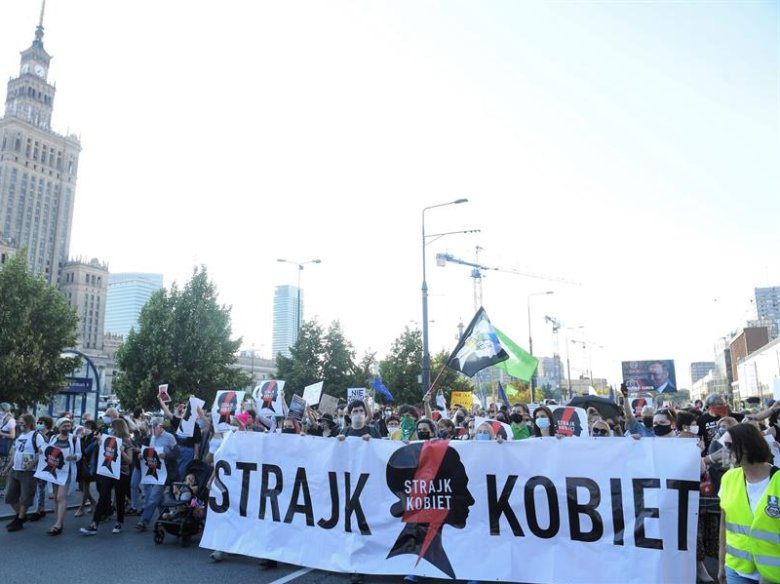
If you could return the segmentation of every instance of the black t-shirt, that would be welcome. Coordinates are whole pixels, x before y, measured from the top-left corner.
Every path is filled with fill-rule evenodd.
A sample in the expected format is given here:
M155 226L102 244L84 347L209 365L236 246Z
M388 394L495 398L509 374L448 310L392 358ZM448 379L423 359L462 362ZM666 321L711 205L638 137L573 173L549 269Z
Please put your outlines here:
M705 453L709 448L710 444L714 438L716 438L718 433L720 416L714 416L707 412L705 412L698 418L699 434L698 432L699 437L703 439L705 444Z
M355 429L350 426L346 428L342 431L342 434L347 437L361 437L369 434L373 438L381 439L379 433L375 427L371 425L367 425L360 429Z

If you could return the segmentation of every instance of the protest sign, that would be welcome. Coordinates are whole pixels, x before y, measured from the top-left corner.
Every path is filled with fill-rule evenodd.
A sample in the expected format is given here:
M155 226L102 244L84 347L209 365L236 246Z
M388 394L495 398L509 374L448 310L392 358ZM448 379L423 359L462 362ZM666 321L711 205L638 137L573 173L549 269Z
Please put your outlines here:
M120 477L121 453L122 439L111 435L101 435L99 438L99 447L97 463L97 474L118 480Z
M66 461L66 457L71 454L71 449L67 448L61 449L52 445L48 445L44 448L40 448L37 467L34 477L51 483L57 485L63 485L67 482L70 464Z
M677 391L674 361L670 359L660 359L662 360L628 361L622 362L623 380L629 391L646 390L661 393L673 393Z
M171 398L168 392L168 384L162 384L158 386L158 398L164 403L171 403Z
M309 406L314 406L319 403L323 388L323 381L304 387L303 398Z
M267 380L262 382L253 389L253 396L260 409L265 409L271 411L277 417L282 417L284 414L283 406L284 398L284 393L283 389L285 384L284 380Z
M160 458L160 453L164 452L162 447L144 447L141 452L140 460L141 476L141 484L158 485L165 485L167 477L167 470L163 459Z
M336 416L338 405L339 400L335 397L327 394L322 394L320 400L318 407L318 411L322 414L329 414L332 416Z
M230 418L239 412L239 405L243 399L244 391L221 390L217 392L212 408L212 423L217 432L230 432Z
M456 391L451 392L450 407L452 410L457 406L463 407L469 412L473 406L473 392Z
M301 421L305 412L307 404L306 401L296 394L297 395L293 395L289 408L289 415L294 418L298 421Z
M237 432L226 436L216 458L202 547L335 572L392 575L413 575L440 579L547 583L584 582L583 575L590 575L600 582L631 582L640 583L695 582L700 453L694 440L631 440L612 438L574 440L547 438L502 443L440 440L409 443L381 440L341 442L312 437Z
M587 419L587 412L583 408L568 406L550 406L555 421L556 429L556 434L564 436L575 437L589 437L589 429Z
M347 388L347 404L349 404L353 401L358 400L365 401L366 392L366 388L362 387L356 388Z
M197 410L205 405L205 401L194 396L190 396L184 413L177 429L176 434L182 437L192 437L194 433L194 429L197 421Z

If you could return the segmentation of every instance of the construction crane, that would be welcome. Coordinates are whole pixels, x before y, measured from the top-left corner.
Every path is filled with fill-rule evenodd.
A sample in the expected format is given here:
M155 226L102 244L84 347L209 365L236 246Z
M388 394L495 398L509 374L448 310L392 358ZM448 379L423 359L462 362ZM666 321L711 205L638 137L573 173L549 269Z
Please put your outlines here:
M468 266L472 268L470 276L473 280L475 313L482 305L482 285L483 271L495 271L517 275L525 277L572 284L579 284L566 279L525 272L513 268L509 268L486 266L479 263L479 253L485 249L476 245L475 252L475 261L472 262L458 258L448 253L440 253L436 255L436 259L437 265L443 267L448 262Z

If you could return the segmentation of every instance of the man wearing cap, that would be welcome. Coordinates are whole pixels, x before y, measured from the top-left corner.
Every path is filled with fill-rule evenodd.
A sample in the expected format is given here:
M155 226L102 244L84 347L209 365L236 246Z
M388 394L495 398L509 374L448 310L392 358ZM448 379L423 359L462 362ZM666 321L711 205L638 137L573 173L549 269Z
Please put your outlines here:
M140 520L136 527L137 531L145 531L161 501L166 487L172 483L178 480L177 460L179 456L179 448L175 437L164 429L160 418L152 418L151 425L152 433L145 445L157 449L162 449L159 455L166 465L167 477L165 485L144 485L144 499L145 503Z

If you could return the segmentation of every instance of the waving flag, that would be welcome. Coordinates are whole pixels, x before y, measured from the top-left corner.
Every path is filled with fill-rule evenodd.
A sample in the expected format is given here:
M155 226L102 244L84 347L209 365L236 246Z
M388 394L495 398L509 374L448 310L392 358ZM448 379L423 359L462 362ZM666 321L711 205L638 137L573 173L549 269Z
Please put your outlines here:
M372 385L375 390L382 395L391 402L394 402L394 399L388 388L386 387L377 375L373 380Z
M504 350L484 309L480 308L472 320L455 349L449 357L446 363L448 367L461 372L469 377L473 377L477 372L489 366L498 364L509 359L509 354Z
M505 392L503 387L499 380L498 385L498 394L499 398L507 408L511 410L511 408L509 400Z
M538 365L538 360L516 344L497 328L493 328L503 348L508 356L508 358L496 366L503 369L510 375L524 381L530 381Z

